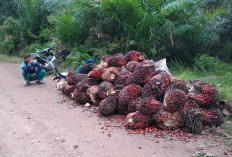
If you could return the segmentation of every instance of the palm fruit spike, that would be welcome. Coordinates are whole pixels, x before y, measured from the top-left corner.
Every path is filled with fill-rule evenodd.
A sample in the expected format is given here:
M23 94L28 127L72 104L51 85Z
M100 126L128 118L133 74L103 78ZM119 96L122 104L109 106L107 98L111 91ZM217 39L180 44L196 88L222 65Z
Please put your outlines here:
M189 90L189 97L194 100L198 103L200 107L205 108L207 108L218 107L219 97L219 93L217 89L213 86L205 82L197 80L190 80L187 86Z
M203 119L203 115L201 111L199 110L201 109L189 108L185 108L187 109L183 109L180 113L181 117L180 128L181 128L185 131L189 133L199 134L200 133L203 131L203 125L202 123Z
M97 66L93 63L90 63L83 65L80 72L82 74L87 74L95 68Z
M163 84L161 80L154 78L152 79L151 79L148 83L144 85L142 92L142 96L144 97L148 97L152 96L156 98L158 100L162 102L163 101L165 88L164 89Z
M127 62L124 55L120 54L117 54L113 55L110 59L108 63L108 67L121 67L125 66Z
M124 69L121 71L120 72L114 83L114 85L121 84L126 84L126 81L131 74L131 72L127 71L129 70Z
M66 79L68 84L71 85L75 85L82 80L88 77L86 76L88 75L82 74L77 74L76 71L71 71L67 74L67 78Z
M66 83L62 89L63 93L68 96L70 96L72 92L76 89L76 85L70 85Z
M166 87L166 91L173 89L178 89L184 91L187 95L188 93L188 89L186 83L183 81L177 81L173 83L167 88Z
M128 123L127 124L129 125L127 125L129 129L142 129L148 126L150 122L150 118L137 111L138 112L129 113L127 116Z
M107 68L103 74L102 73L102 77L101 75L103 81L114 82L119 74L119 69L114 67L109 67L111 68Z
M164 71L159 71L156 75L156 72L153 72L152 75L153 75L152 79L155 78L161 80L163 87L164 88L168 87L170 85L171 81L171 79L168 73Z
M94 86L89 87L86 92L89 96L91 98L91 102L92 102L94 106L98 106L100 102L100 100L97 94L98 88L99 86L98 85L94 85Z
M129 102L130 102L134 99L138 98L141 94L142 89L141 88L140 86L136 85L129 85L125 87L119 92L119 99L118 110L119 114L124 114L124 115L128 114L128 106Z
M131 72L133 72L139 64L139 62L135 61L131 61L126 64L126 69Z
M156 100L152 97L146 97L148 98L144 98L140 100L140 102L138 111L145 115L149 116L159 111L162 107L162 103Z
M125 54L125 57L128 63L130 61L135 61L140 62L144 60L144 57L141 56L140 52L135 51L131 51Z
M101 80L101 77L105 70L104 68L100 67L97 68L88 73L88 77L91 78L92 78L96 79Z
M148 66L142 67L144 66L138 66L134 71L129 77L127 80L126 84L128 85L133 84L139 85L142 86L148 82L151 78L151 74L154 69L154 66L150 65L152 66Z
M140 100L142 99L137 98L139 99L135 99L129 102L128 107L128 113L130 113L138 111L138 107L140 106Z
M166 110L173 113L177 111L180 111L184 106L188 98L187 94L184 92L178 89L172 89L174 90L170 90L166 92L164 98L164 102L165 110Z
M202 107L201 111L203 115L203 125L206 126L213 126L217 127L221 125L223 122L223 117L221 111L218 109L203 109Z
M108 96L108 97L100 102L99 107L100 114L104 116L109 116L115 113L117 106L117 98L114 96Z
M109 82L104 81L100 83L99 86L97 94L102 100L106 98L107 96L112 95L115 93L113 84Z
M154 113L153 120L158 127L165 130L174 130L178 128L180 121L180 115L177 113L171 113L164 110L160 110L160 111L155 114Z

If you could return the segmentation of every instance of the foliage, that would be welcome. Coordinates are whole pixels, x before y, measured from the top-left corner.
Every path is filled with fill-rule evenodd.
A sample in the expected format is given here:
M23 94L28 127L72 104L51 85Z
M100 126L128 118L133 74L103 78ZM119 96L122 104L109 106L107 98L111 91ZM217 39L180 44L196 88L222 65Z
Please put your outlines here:
M195 60L195 68L199 69L197 70L202 70L206 72L214 72L219 73L225 71L232 72L232 68L231 65L227 64L228 63L223 62L217 58L213 57L211 57L208 55L200 55L202 56L198 56Z
M30 54L31 53L36 53L36 50L40 50L46 48L44 47L49 47L49 44L48 43L44 44L37 43L33 43L31 44L25 48L20 51L22 52L18 55L21 57L25 56L23 55L28 53Z
M33 43L37 43L42 45L52 39L52 37L58 38L63 44L73 51L81 47L86 47L86 50L80 52L99 60L99 55L106 54L125 53L131 50L137 50L149 58L161 58L166 57L171 59L175 58L189 64L193 64L197 55L200 54L211 53L214 47L219 45L224 48L224 50L227 54L230 47L229 43L222 41L226 44L220 45L220 41L227 31L232 32L231 23L231 3L227 0L104 0L100 1L94 0L70 0L66 1L58 0L12 0L8 1L4 0L0 2L2 16L0 20L2 24L0 28L0 37L5 43L3 44L5 48L9 48L8 52L17 53ZM5 42L4 39L10 35L14 40L10 42ZM224 38L229 40L230 36Z

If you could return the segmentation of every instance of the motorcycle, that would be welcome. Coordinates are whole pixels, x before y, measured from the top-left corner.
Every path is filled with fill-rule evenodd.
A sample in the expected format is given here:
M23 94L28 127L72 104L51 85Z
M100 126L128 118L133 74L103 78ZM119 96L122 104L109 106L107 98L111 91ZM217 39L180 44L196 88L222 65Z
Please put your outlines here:
M51 46L42 50L37 50L36 53L32 53L31 56L31 57L33 60L37 60L38 64L39 62L40 64L44 70L49 71L55 70L55 73L59 73L58 72L56 64L56 59L55 55L51 50L53 49L54 45L53 43L50 45Z

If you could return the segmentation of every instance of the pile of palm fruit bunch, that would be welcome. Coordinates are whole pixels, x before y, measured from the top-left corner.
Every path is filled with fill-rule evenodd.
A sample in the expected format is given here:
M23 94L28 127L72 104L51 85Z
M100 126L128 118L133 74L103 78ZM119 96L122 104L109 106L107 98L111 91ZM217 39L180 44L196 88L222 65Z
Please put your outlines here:
M147 127L154 126L160 129L169 130L181 129L190 133L201 133L206 126L211 127L219 127L223 122L222 109L224 108L222 103L220 103L218 90L212 85L199 80L191 80L187 83L174 77L172 77L169 71L160 68L154 61L146 59L138 51L130 51L124 55L122 54L116 54L112 56L101 56L101 63L97 65L93 64L86 64L83 71L79 75L74 71L68 72L67 81L63 88L63 93L71 98L81 105L91 106L92 105L97 107L102 116L109 116L117 114L126 116L127 124L128 129L143 129Z

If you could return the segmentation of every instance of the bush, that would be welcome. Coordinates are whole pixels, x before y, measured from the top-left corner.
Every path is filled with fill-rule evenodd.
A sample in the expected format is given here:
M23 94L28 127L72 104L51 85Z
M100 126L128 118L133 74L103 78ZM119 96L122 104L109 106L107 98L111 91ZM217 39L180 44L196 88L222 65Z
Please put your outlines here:
M49 43L44 44L36 43L32 43L32 44L26 47L20 52L19 56L21 56L21 57L28 53L30 54L31 53L36 53L36 49L37 50L43 49L50 46Z
M194 62L195 67L199 70L202 70L206 72L206 71L210 72L214 72L219 73L227 71L232 71L232 66L230 64L223 62L217 58L216 57L212 57L208 55L202 55L198 56L195 60L195 64Z
M62 65L67 66L68 66L73 69L77 69L78 66L83 65L86 59L91 58L87 53L82 51L82 52L75 49L73 49L71 53L66 57L67 60L66 61L62 63Z

